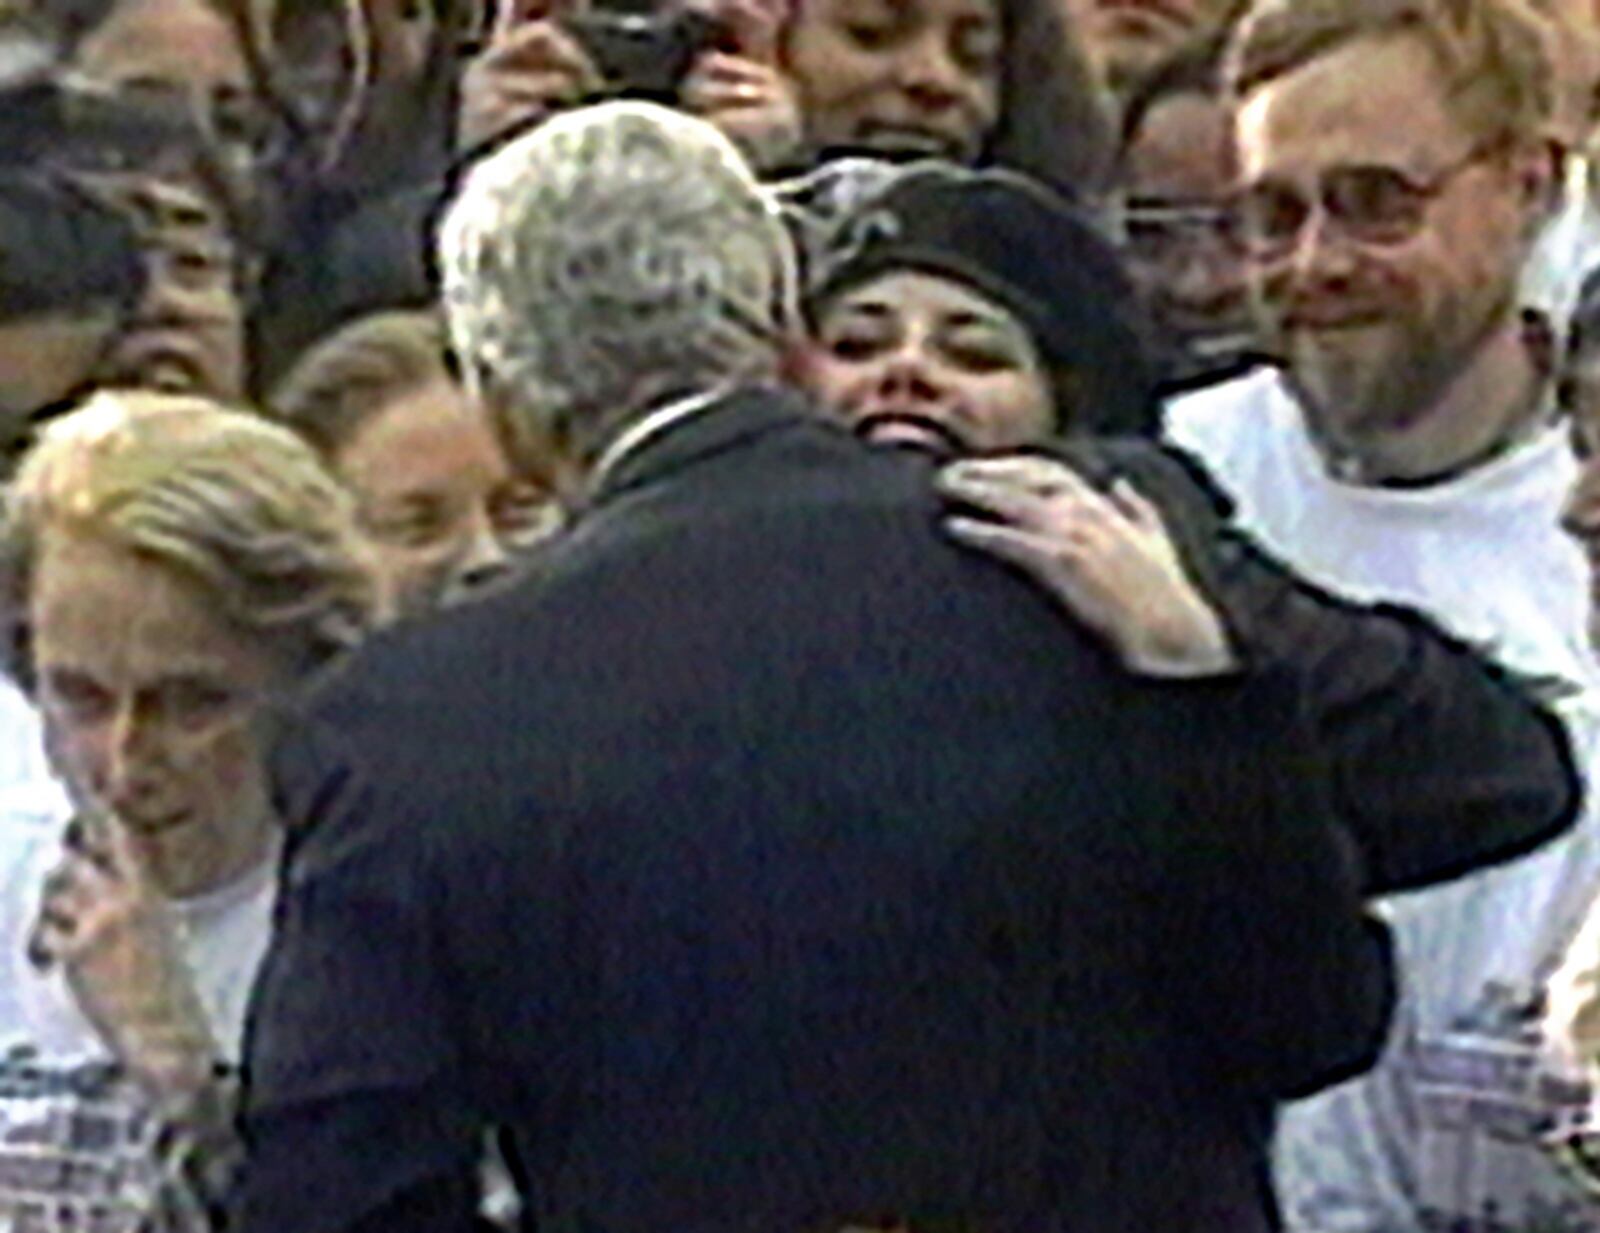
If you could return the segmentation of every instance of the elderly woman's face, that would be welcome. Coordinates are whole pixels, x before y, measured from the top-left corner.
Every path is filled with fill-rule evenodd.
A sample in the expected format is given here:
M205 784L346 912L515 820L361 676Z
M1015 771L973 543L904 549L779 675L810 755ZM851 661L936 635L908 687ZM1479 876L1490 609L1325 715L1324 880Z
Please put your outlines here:
M959 283L925 273L892 273L836 297L820 314L817 330L799 365L799 381L826 406L843 415L863 438L877 443L913 446L941 453L963 453L1010 448L1039 441L1050 432L1053 419L1052 390L1038 354L1025 328L1005 309Z
M872 151L940 156L968 163L977 156L999 121L1004 34L998 0L802 0L784 43L785 63L800 92L809 139L816 149Z
M356 496L362 526L375 547L378 568L401 613L413 615L470 598L507 573L513 552L552 530L556 508L544 488L514 476L483 414L456 385L442 378L369 417L339 449L333 460L335 471Z
M29 615L39 698L52 763L78 799L112 811L137 846L152 851L167 845L231 844L270 817L264 762L263 703L286 674L262 639L226 621L214 596L171 567L92 535L48 527L34 568Z

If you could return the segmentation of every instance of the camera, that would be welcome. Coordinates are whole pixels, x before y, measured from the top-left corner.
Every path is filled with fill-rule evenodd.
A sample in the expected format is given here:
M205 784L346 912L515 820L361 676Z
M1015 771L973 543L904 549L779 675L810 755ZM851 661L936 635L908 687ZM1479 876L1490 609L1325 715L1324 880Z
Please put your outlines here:
M147 170L178 144L199 146L199 130L185 108L161 106L142 98L135 100L113 91L57 78L0 88L0 167L48 167L58 171L98 173Z
M723 32L718 22L703 13L673 7L672 11L614 3L594 6L561 19L562 27L572 34L593 61L605 82L605 96L641 99L666 104L676 104L683 83L702 53L717 46Z

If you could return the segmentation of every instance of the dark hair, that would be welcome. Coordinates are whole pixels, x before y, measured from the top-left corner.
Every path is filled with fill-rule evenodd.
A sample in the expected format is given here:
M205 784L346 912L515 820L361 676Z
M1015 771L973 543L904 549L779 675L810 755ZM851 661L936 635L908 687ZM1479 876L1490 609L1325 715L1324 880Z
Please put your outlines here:
M1153 331L1113 243L1094 217L1044 184L1003 168L975 171L942 163L913 165L859 205L838 226L818 265L810 271L805 307L812 325L843 292L896 271L920 270L967 285L1008 310L1028 332L1053 380L1059 429L1074 432L1152 434L1158 421L1151 342Z
M985 162L1022 172L1054 187L1091 199L1107 189L1113 163L1115 133L1112 109L1063 0L1000 0L1005 37L999 126L986 145Z
M274 171L292 194L305 191L319 178L323 164L334 165L347 153L343 147L369 110L377 62L371 53L374 20L370 7L361 0L216 0L239 27L257 85L282 127L284 139ZM313 148L314 121L283 61L283 35L293 21L310 16L339 15L345 23L344 39L354 36L369 49L364 57L356 55L357 73L338 109L350 123L334 126L333 148ZM420 114L449 115L457 72L474 36L480 32L486 0L431 0L434 28L416 90ZM433 134L412 134L421 141Z
M999 117L995 130L988 135L978 162L1019 171L1061 190L1093 198L1108 187L1114 152L1115 129L1110 102L1086 53L1075 24L1067 14L1065 0L996 0L1002 25L1004 50L1000 68ZM789 25L795 24L804 5L816 0L790 0Z
M269 400L273 416L310 443L325 460L332 460L369 420L405 397L437 381L453 379L454 373L443 324L437 313L399 312L374 315L351 323L320 342L299 360Z
M43 175L13 174L0 176L0 322L58 313L72 314L110 306L122 313L130 312L144 290L145 275L134 227L124 216L60 179Z
M1225 92L1224 74L1229 43L1229 32L1225 31L1186 47L1141 81L1127 98L1121 118L1118 159L1120 165L1139 136L1150 113L1163 102L1172 98L1190 95L1219 99Z

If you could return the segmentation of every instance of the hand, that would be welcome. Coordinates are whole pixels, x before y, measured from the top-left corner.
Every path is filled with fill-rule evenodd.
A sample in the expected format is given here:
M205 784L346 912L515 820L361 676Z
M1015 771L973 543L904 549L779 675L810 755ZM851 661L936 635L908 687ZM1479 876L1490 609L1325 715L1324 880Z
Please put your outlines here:
M1220 617L1190 579L1156 509L1124 479L1107 496L1095 490L1066 465L1048 458L1019 457L958 462L942 471L938 485L945 496L997 518L998 522L957 514L945 521L953 539L1017 566L1041 584L1082 622L1107 639L1130 672L1149 677L1204 677L1225 674L1238 666Z
M41 970L60 965L77 1003L120 1064L163 1105L188 1104L197 1089L209 1084L217 1051L187 964L181 952L168 906L143 873L121 826L110 818L82 816L69 826L63 858L46 879L40 913L29 943L29 956Z
M564 0L536 0L503 6L500 21L486 49L466 68L461 81L457 128L457 149L469 151L600 93L604 84L599 70L577 40L558 23Z
M802 135L801 110L796 89L777 63L777 46L783 19L784 6L771 0L722 0L710 9L729 34L734 51L711 51L701 56L681 88L681 102L684 109L716 125L739 147L757 171L769 171L782 166L800 146Z

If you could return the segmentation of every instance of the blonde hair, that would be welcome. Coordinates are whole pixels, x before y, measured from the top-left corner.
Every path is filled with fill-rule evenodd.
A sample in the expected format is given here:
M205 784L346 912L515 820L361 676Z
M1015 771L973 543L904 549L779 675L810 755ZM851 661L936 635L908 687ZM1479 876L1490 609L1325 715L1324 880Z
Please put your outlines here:
M331 460L368 420L397 401L438 381L454 381L442 317L432 312L390 312L364 317L340 329L308 351L279 385L270 400L271 413L307 441L327 460Z
M118 391L98 394L73 413L51 423L23 460L0 516L0 670L31 693L34 683L27 625L31 581L44 536L52 529L91 534L180 572L204 588L231 622L280 646L295 672L309 674L354 646L376 624L379 596L349 495L335 482L303 441L260 417L190 396Z
M1355 40L1414 35L1428 47L1445 80L1454 112L1480 139L1528 142L1557 137L1560 90L1553 64L1554 26L1524 0L1261 0L1245 16L1234 39L1226 75L1230 90L1237 98Z

